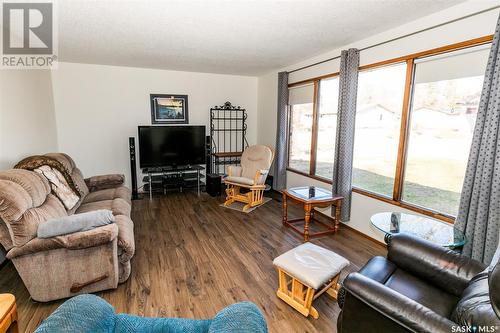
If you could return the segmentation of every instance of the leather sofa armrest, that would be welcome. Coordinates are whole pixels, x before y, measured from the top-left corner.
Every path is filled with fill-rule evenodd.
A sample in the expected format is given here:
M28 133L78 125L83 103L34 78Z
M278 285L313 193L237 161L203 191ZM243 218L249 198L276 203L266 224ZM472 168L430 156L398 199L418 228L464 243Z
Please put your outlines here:
M460 296L470 280L476 275L485 269L485 265L477 261L464 256L452 250L440 246L420 238L402 233L391 236L388 240L388 253L387 258L399 267L419 277L428 282L457 296Z
M107 175L99 175L90 177L85 179L85 182L90 192L93 192L99 190L117 187L123 185L126 177L122 174L109 174Z
M22 246L12 248L7 254L7 258L10 259L28 254L60 248L65 248L74 250L92 247L108 243L114 240L118 235L118 225L114 223L89 230L71 234L42 239L43 238L35 238Z
M380 283L358 273L350 273L343 282L347 294L346 303L349 301L348 297L352 296L387 318L410 331L426 333L451 333L453 327L458 325L447 318L443 317L426 307L403 295L387 287Z

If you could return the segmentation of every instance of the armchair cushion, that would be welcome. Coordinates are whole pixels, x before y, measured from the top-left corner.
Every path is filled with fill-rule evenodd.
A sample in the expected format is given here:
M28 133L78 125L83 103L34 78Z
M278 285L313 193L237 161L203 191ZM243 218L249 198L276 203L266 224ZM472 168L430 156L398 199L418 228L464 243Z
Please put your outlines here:
M71 234L44 239L40 238L35 238L22 246L12 248L7 254L7 258L12 259L21 256L33 253L61 248L72 249L82 249L100 245L113 241L118 236L118 226L115 224L111 224L86 231L78 232Z
M358 273L351 273L344 281L344 288L353 296L384 316L389 318L411 331L424 333L451 332L452 328L455 324L451 321L423 305L400 293L384 285ZM346 304L343 306L348 306L349 297L345 299Z
M452 315L452 319L461 326L466 326L470 327L487 324L490 325L495 325L500 327L500 319L496 314L493 307L494 304L492 299L490 299L490 294L495 295L494 291L490 292L490 288L488 278L488 268L473 278L465 290Z
M268 170L271 166L273 159L273 152L270 147L259 145L247 147L241 156L241 166L243 170L241 174L242 177L254 179L255 173L260 170Z
M381 257L374 257L358 272L360 274L385 286L412 300L421 304L442 316L449 317L451 314L458 300L458 297L432 285L426 281L412 275L406 271L399 268L385 258Z
M82 203L84 204L94 202L102 201L107 200L111 200L119 198L124 200L130 204L131 202L131 190L124 186L120 186L116 187L107 189L97 190L88 194L84 199Z
M120 198L115 198L117 199L99 201L86 203L81 205L76 212L78 214L102 209L107 210L111 210L115 216L118 215L123 215L130 216L131 210L131 205L126 201Z
M2 217L6 222L19 220L22 216L29 208L41 206L46 200L51 191L48 181L42 176L34 172L20 169L13 169L0 172L0 192L2 200L0 205Z
M451 293L457 296L461 295L470 280L476 275L485 269L485 265L477 261L461 255L456 252L416 237L401 233L392 236L388 243L388 253L387 258L399 267L430 283Z
M378 282L383 284L387 281L397 268L397 266L385 258L381 256L377 256L370 259L359 271L359 273L372 279Z
M239 184L251 186L254 185L254 180L249 178L243 177L228 176L223 180L226 181Z
M113 188L124 184L125 176L122 174L110 174L104 175L93 176L84 180L90 192L93 192L99 190Z
M42 176L35 172L21 169L14 169L0 172L0 218L6 223L13 246L21 246L37 236L38 225L50 218L54 218L66 216L67 212L60 200L50 193L51 191L48 181Z
M241 165L243 169L241 176L247 178L254 179L255 175L258 170L267 170L270 168L273 158L273 152L269 147L261 145L255 145L246 148L242 155L241 160Z
M227 167L228 175L228 176L241 177L242 171L242 167L240 166L231 165Z
M111 211L107 210L98 210L90 212L61 217L62 218L51 219L39 225L37 234L38 238L48 238L77 232L90 230L100 226L106 225L114 222L114 217Z

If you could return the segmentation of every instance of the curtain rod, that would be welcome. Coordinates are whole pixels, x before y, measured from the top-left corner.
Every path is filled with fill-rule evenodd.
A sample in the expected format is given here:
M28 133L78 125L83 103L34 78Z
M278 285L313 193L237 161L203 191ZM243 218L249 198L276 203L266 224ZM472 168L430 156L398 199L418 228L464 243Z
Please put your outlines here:
M468 15L445 22L426 28L410 33L397 37L381 42L367 46L363 48L359 49L359 51L363 51L386 44L402 39L424 32L446 25L468 18L490 11L500 8L500 5L498 5L493 7L476 12ZM334 57L323 60L312 64L297 68L286 73L290 74L302 70L315 66L337 59L341 57L340 55Z

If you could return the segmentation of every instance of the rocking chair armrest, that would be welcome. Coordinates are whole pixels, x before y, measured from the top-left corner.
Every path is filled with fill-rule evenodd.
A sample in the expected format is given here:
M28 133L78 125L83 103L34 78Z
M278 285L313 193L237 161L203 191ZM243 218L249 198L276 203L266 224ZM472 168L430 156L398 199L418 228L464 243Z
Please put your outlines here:
M241 177L242 173L242 167L238 165L231 165L227 167L228 176Z
M256 184L254 185L253 185L248 188L253 189L259 190L260 189L265 189L266 187L266 185L264 184Z
M264 184L266 179L269 172L269 170L263 169L259 169L261 170L257 170L254 179L254 184L257 185L262 185Z

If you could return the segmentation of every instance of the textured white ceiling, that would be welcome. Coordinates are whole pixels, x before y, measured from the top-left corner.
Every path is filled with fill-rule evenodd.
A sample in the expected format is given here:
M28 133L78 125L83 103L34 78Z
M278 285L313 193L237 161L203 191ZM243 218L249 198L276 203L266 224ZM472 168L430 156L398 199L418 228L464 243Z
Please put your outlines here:
M261 74L341 46L457 4L463 0L288 0L167 0L163 1L157 0L58 0L59 41L59 57L61 61L193 71L250 75Z

